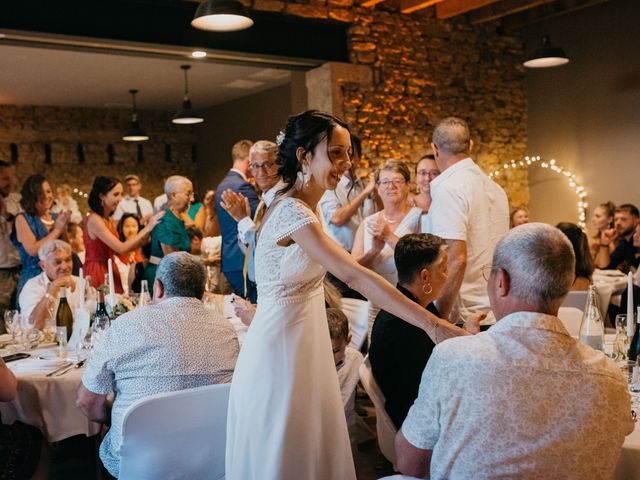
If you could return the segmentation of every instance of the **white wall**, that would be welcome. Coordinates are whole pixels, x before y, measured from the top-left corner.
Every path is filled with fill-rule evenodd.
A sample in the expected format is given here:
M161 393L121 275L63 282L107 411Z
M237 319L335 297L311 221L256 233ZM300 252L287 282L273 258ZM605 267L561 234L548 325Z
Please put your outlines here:
M591 206L588 217L597 204L611 199L616 204L630 202L640 206L640 57L640 0L612 0L606 3L546 21L546 25L534 24L525 33L527 48L536 45L544 31L550 35L552 42L562 46L571 60L568 65L551 69L528 70L528 153L546 158L556 158L557 162L575 173L586 188ZM577 222L576 197L567 186L565 179L533 166L530 170L531 215L534 220L556 223L561 220Z

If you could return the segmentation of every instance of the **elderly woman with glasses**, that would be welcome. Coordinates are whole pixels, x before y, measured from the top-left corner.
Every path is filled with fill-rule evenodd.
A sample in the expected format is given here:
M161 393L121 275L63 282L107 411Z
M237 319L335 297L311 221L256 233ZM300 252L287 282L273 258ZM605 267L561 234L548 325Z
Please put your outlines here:
M405 163L394 159L388 159L381 165L375 176L377 191L383 203L383 210L366 217L357 230L352 251L353 257L361 264L377 272L395 286L398 280L397 272L393 257L395 246L399 238L410 233L415 233L419 231L422 209L412 205L409 199L410 187L410 171Z

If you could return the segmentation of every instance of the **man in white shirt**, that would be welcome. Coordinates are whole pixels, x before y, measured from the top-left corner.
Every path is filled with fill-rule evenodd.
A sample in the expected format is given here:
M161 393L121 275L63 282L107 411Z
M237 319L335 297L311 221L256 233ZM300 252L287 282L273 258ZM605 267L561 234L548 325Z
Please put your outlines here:
M278 147L275 143L264 140L259 140L252 145L249 151L249 169L255 180L257 188L262 192L261 200L256 209L254 217L252 219L249 201L243 194L228 189L222 193L222 199L221 206L237 223L238 246L245 255L245 262L243 268L243 273L248 281L255 282L254 256L256 243L256 232L259 227L262 217L275 198L278 191L286 186L278 174L278 168L276 161ZM252 302L256 304L255 288L248 297Z
M480 323L486 325L494 324L495 320L489 309L489 303L486 291L486 282L482 275L482 267L489 264L498 239L509 230L509 209L507 197L503 189L482 172L469 156L473 146L468 126L464 120L451 116L438 123L433 133L432 146L436 162L442 173L430 183L433 201L428 214L423 220L422 231L439 236L447 241L449 258L448 263L449 276L436 307L444 317L455 323L466 320L474 314L485 312L488 316Z
M72 251L69 244L61 240L52 240L42 245L38 252L42 273L27 282L20 293L19 300L22 316L33 319L35 328L42 329L46 326L54 326L57 309L62 288L66 288L67 300L72 311L75 312L79 305L79 292L77 286L78 278L72 275Z
M3 318L4 311L13 307L14 300L13 298L17 284L21 265L18 249L14 246L10 239L15 216L22 210L20 203L20 195L11 192L11 188L15 175L15 167L10 163L0 159L0 318ZM4 332L4 322L0 323L0 333Z
M420 478L443 479L488 479L499 478L536 479L559 478L594 479L612 478L624 439L634 428L627 382L617 365L603 354L574 340L557 317L557 313L574 280L575 259L571 243L559 230L543 223L530 223L511 230L497 245L491 266L487 266L488 293L497 323L487 331L474 336L453 338L436 346L423 373L418 396L396 437L397 466L402 473Z
M124 180L127 193L118 205L113 215L114 220L119 220L124 213L131 213L137 215L144 225L154 213L154 207L149 200L140 195L141 191L142 185L138 176L133 174L128 174Z

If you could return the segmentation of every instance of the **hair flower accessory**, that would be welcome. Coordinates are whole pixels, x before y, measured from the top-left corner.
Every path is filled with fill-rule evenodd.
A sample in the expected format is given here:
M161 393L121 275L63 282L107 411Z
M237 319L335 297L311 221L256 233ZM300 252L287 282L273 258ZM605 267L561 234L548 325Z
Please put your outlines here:
M276 143L278 147L281 146L285 138L285 133L281 130L278 134L276 138Z

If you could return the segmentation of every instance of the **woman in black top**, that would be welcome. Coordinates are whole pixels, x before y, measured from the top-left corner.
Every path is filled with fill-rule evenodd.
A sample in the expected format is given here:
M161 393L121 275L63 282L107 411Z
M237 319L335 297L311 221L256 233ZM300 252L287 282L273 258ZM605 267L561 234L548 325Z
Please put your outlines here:
M400 428L417 395L423 371L435 345L424 331L381 309L376 318L372 331L369 358L375 378L385 396L385 408L396 427ZM425 307L436 316L441 316L432 301L437 299L447 279L447 253L444 240L434 235L421 233L402 236L395 247L394 258L398 274L398 290L415 302Z

